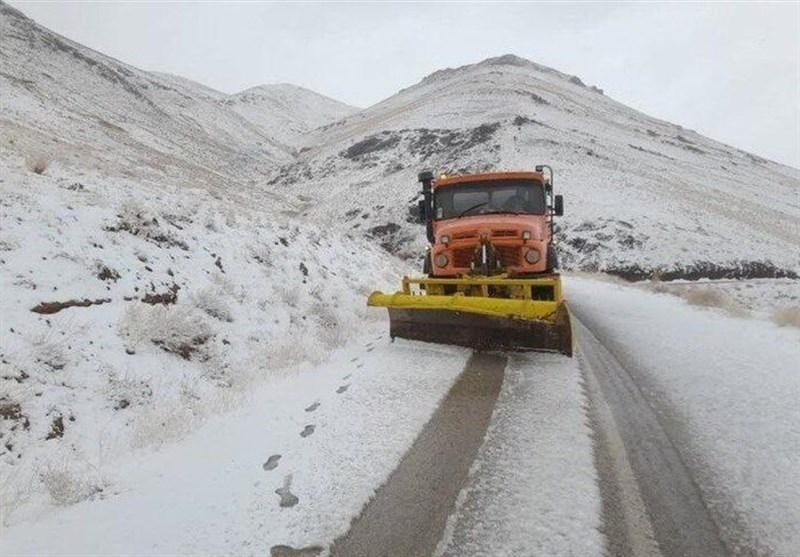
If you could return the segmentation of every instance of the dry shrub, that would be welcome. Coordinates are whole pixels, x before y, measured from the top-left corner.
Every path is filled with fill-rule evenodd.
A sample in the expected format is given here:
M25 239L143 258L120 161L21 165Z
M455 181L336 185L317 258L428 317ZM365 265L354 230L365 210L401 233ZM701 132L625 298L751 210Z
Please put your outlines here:
M129 307L120 319L119 330L123 341L128 349L136 349L152 343L168 352L176 354L185 359L197 359L204 361L209 358L207 341L214 333L203 313L194 307L135 304Z
M728 297L722 292L708 288L692 288L682 294L685 300L691 305L706 307L726 308L729 304Z
M649 289L653 292L658 293L674 293L668 286L661 282L655 281L645 283Z
M198 291L192 295L192 300L195 306L209 316L220 321L227 322L233 322L233 314L230 305L223 299L223 292L221 287L209 287Z
M291 308L297 308L301 301L301 294L300 287L295 284L281 284L276 285L274 289L276 297L283 302L283 304Z
M162 398L151 407L144 408L132 417L130 436L131 447L138 449L149 447L158 447L181 440L194 432L207 417L239 408L244 397L253 393L246 389L246 385L251 383L255 375L251 372L247 377L243 377L237 388L223 388L205 393L201 399L193 392L194 386L183 378L178 386L178 398ZM246 366L249 373L251 366Z
M172 232L162 227L158 217L138 201L129 200L120 205L117 213L118 221L115 225L107 226L106 230L112 232L119 232L124 231L136 236L145 238L162 247L177 247L187 251L190 247Z
M63 462L58 464L47 464L40 473L40 478L54 504L61 506L71 505L87 499L103 491L105 484L97 474L85 467L72 465Z
M36 363L43 365L46 371L58 371L64 369L69 362L67 347L71 341L72 335L65 335L61 336L57 335L55 330L51 329L48 332L35 334L31 340L31 353Z
M197 428L197 421L202 409L195 401L189 401L185 404L170 404L164 401L157 408L151 408L137 415L132 425L131 432L131 443L134 448L142 448L150 446L160 446L165 443L177 441L185 437Z
M800 328L800 307L787 307L778 309L772 314L772 321L781 327L793 327Z
M34 173L38 175L43 174L49 165L49 160L45 155L41 154L35 154L26 158L26 165L29 170Z
M316 325L316 330L317 338L326 346L332 348L340 346L346 342L348 335L344 325L340 320L339 316L332 305L319 302L317 302L311 305L310 311L311 317Z
M3 469L2 480L0 483L0 523L4 526L8 526L11 516L19 509L25 506L31 499L34 493L36 478L29 470L11 469Z

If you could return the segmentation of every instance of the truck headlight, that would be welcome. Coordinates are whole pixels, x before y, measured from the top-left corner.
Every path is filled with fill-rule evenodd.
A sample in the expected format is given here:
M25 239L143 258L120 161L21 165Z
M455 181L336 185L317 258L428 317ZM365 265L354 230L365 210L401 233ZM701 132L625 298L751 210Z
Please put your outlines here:
M449 260L446 254L440 254L435 257L434 262L438 267L444 267L448 265Z
M530 230L525 230L524 232L523 230L522 236L523 240L527 240L531 239L532 235L532 234Z
M532 250L527 251L525 255L525 259L529 264L534 264L540 260L541 255L539 251L535 249L530 249Z
M444 235L440 237L440 243L441 243L446 246L449 245L450 241L450 237L448 235Z

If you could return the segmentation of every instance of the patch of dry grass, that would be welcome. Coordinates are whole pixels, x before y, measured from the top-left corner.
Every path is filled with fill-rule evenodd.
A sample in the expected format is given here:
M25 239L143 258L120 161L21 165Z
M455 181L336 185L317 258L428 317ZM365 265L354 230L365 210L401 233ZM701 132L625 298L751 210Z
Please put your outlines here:
M800 328L800 307L788 307L784 308L781 308L775 311L772 316L772 321L781 327L793 327Z
M708 288L692 288L682 293L682 297L691 305L706 307L727 308L729 305L729 298L721 291Z
M59 506L71 505L90 498L96 494L103 491L105 484L96 474L72 465L65 463L49 464L40 471L40 480L45 487L53 503Z
M146 305L139 304L128 307L119 322L119 332L127 350L138 350L150 344L160 347L164 351L176 354L187 360L194 359L204 361L210 359L207 342L214 332L202 312L197 308L185 306Z
M48 167L50 162L46 156L42 154L34 154L26 158L26 165L29 170L34 173L38 175L43 174Z

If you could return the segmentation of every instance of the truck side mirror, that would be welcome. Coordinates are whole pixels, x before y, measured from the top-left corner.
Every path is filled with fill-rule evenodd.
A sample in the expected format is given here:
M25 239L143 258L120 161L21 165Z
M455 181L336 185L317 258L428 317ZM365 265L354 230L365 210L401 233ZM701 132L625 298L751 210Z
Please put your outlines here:
M427 221L427 216L426 205L425 200L420 200L418 203L418 219L420 224L425 224Z
M564 211L563 200L563 195L556 195L554 202L554 216L562 216Z

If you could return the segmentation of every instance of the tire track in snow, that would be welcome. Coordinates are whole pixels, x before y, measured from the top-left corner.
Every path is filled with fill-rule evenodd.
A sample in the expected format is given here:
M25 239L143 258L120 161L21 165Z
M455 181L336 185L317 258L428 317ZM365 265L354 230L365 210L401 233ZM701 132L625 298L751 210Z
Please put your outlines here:
M573 313L573 327L576 332L591 401L593 418L598 429L600 445L597 458L604 499L604 518L611 554L677 557L686 555L723 556L727 554L716 524L703 501L701 493L668 432L662 425L637 385L634 378Z
M498 354L474 353L460 377L385 484L381 487L352 524L349 531L335 542L330 551L330 557L358 555L362 557L390 555L401 555L408 557L431 555L437 546L459 493L468 478L469 469L482 442L502 385L507 358Z

